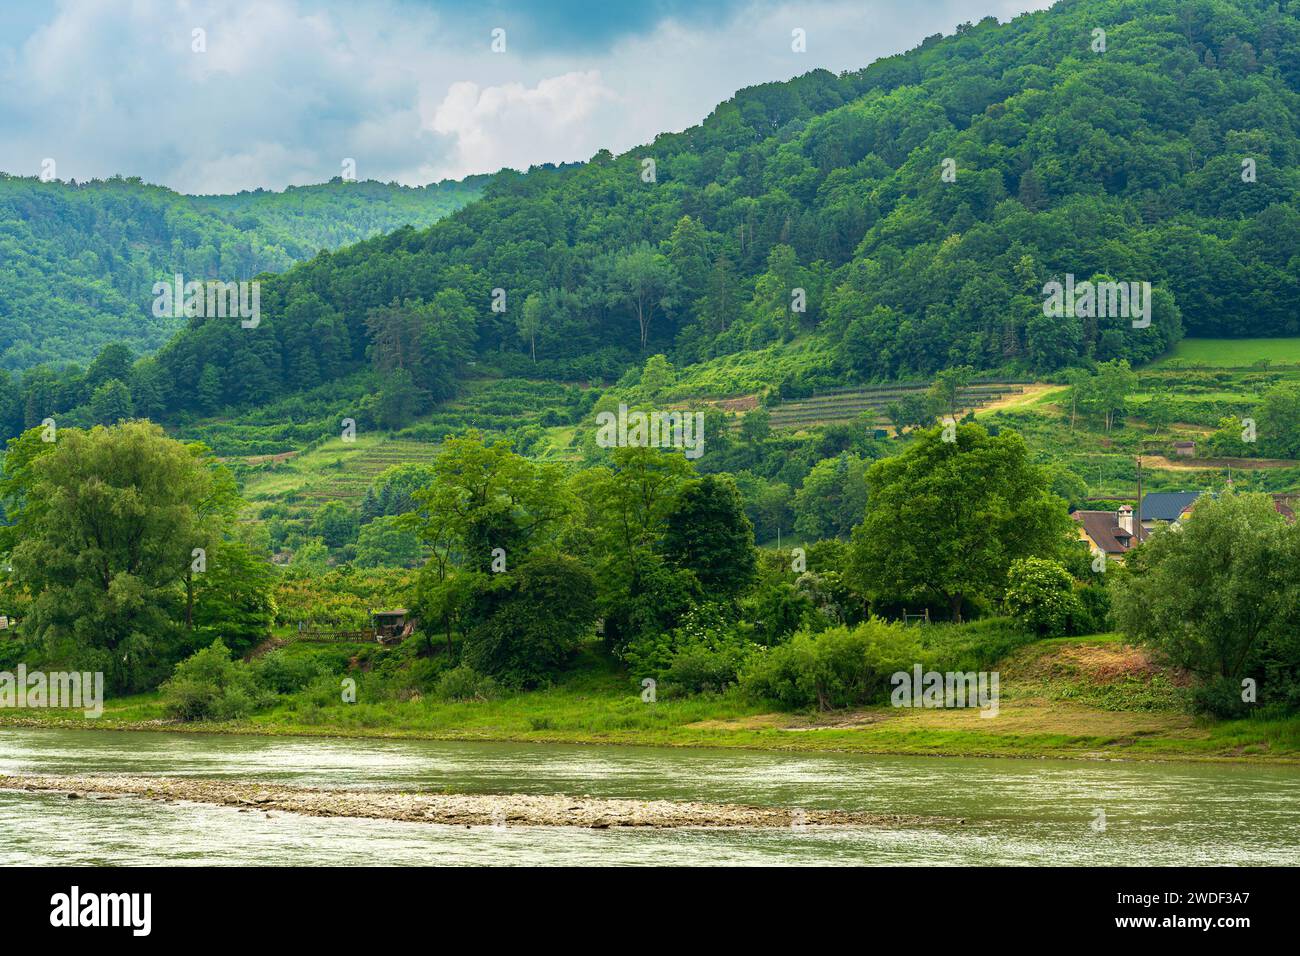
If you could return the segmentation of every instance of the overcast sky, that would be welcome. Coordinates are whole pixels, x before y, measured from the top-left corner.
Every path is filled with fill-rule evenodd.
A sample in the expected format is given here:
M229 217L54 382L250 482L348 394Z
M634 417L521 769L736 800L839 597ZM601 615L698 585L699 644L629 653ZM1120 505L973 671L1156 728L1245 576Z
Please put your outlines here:
M823 68L844 71L913 47L927 36L991 14L1002 20L1051 5L1047 0L872 0L781 3L764 0L604 0L122 0L65 0L49 5L0 0L0 171L34 176L49 157L60 180L131 175L193 194L321 182L340 174L344 158L355 159L357 178L416 184L544 162L586 160L601 148L621 151L697 123L739 88ZM794 29L806 31L806 53L791 51ZM504 30L505 51L492 52L495 29Z

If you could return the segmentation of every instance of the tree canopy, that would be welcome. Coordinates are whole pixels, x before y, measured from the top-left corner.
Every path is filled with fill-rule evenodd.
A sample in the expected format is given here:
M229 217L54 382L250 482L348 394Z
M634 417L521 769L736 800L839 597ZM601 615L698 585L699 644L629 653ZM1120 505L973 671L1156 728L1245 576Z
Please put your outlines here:
M875 463L867 473L868 504L864 522L854 530L850 572L862 591L874 600L902 602L941 597L951 608L953 619L960 622L966 601L1002 595L1011 563L1018 558L1052 556L1060 549L1070 524L1063 502L1049 491L1047 474L1030 462L1023 440L1013 432L991 437L981 425L956 425L953 441L945 441L943 427L923 431L904 453Z

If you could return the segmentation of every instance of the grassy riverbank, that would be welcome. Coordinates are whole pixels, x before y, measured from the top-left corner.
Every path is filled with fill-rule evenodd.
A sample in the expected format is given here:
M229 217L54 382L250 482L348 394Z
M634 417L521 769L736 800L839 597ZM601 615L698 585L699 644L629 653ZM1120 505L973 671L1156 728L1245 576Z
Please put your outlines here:
M1192 718L1182 706L1182 680L1112 636L1039 641L1013 652L1000 663L1001 697L997 716L982 717L979 710L873 707L846 711L781 713L728 694L642 702L622 674L593 652L553 688L483 700L455 702L424 698L321 704L305 693L283 697L277 705L240 721L185 723L165 720L160 697L150 694L107 700L102 718L92 720L68 711L0 711L0 725L51 725L93 728L351 737L379 737L738 748L932 755L1300 762L1300 719L1209 721Z

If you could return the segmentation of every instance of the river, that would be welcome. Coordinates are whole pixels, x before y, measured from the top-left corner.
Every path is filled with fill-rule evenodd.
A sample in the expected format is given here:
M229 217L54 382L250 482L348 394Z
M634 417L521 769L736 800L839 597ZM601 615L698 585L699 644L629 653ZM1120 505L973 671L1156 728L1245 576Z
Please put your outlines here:
M887 828L797 828L770 830L587 830L564 827L473 827L299 816L126 798L72 800L56 795L0 792L0 865L260 864L633 865L751 864L946 865L992 864L1203 865L1300 864L1300 768L1238 765L792 754L755 751L270 737L39 729L0 729L0 774L128 773L256 780L327 786L674 799L961 818L963 826Z

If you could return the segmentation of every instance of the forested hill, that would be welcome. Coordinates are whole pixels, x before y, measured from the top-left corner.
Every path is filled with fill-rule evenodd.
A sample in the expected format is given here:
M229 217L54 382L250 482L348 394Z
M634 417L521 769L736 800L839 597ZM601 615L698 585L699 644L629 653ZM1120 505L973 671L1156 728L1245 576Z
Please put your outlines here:
M375 182L334 182L273 192L261 190L226 196L189 197L130 178L76 184L0 175L0 368L22 369L41 363L87 362L108 342L124 343L137 353L155 349L175 333L178 321L153 317L151 285L160 277L181 273L193 279L245 280L262 271L281 271L325 248L333 248L396 229L404 224L425 227L479 195L485 177L413 188Z
M329 380L367 364L409 370L414 386L436 397L452 392L461 366L475 359L514 374L565 378L614 376L660 351L679 364L812 334L828 343L826 367L803 373L816 384L927 375L948 364L1039 375L1082 360L1151 359L1182 335L1291 335L1300 331L1300 214L1296 209L1300 147L1300 4L1293 0L1073 0L1000 26L992 17L840 77L824 71L744 90L696 126L616 157L602 152L583 165L498 174L479 200L425 230L405 229L312 259L263 284L261 325L252 330L225 319L198 319L137 371L136 412L153 414L259 403ZM1135 328L1129 318L1047 318L1042 307L1044 282L1069 276L1152 283L1155 301L1150 328ZM26 396L28 418L43 403Z
M422 229L478 197L489 176L479 174L460 181L445 181L421 187L409 187L373 181L347 182L337 178L325 184L288 188L281 193L261 189L231 194L188 197L193 206L211 211L240 229L253 229L270 242L280 245L293 259L306 259L323 249L334 249L408 225Z

